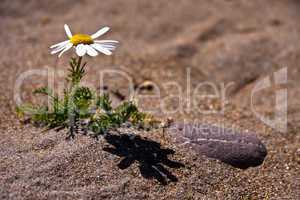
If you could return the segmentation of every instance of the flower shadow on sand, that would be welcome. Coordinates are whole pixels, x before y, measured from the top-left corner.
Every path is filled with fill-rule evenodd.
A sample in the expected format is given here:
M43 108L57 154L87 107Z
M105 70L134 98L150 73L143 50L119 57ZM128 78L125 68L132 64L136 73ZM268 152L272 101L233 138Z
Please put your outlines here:
M177 177L167 170L166 166L169 168L179 168L185 166L181 163L168 159L168 155L171 155L175 153L175 151L171 149L167 149L161 148L161 144L157 143L157 142L144 139L139 136L131 135L113 135L109 134L104 137L108 143L114 147L107 147L103 148L103 150L123 158L117 166L121 169L125 169L131 166L135 161L138 162L141 175L145 178L150 179L154 178L160 182L161 184L166 185L170 182L176 182L178 181Z

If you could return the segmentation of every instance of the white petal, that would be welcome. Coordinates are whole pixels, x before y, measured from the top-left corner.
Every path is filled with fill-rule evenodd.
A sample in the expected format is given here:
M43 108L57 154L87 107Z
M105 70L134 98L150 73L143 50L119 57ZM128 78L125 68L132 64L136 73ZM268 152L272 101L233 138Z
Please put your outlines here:
M57 53L66 48L67 44L66 45L62 45L58 47L51 51L51 54L53 54Z
M98 52L89 45L85 45L86 49L87 49L87 53L88 55L93 57L98 55Z
M118 42L119 41L111 40L96 40L95 43L99 44L103 47L109 50L115 50L117 46Z
M60 53L58 57L61 57L62 54L71 48L72 48L73 44L71 43L70 43L66 45L64 50Z
M111 51L103 47L99 44L94 44L96 43L92 44L91 45L91 46L100 52L106 55L110 55L113 53Z
M58 47L64 45L65 45L70 41L68 40L61 42L53 45L49 47L52 48Z
M91 34L92 39L98 38L99 37L104 34L108 31L109 31L110 28L109 27L105 27L99 30L95 33L92 35Z
M87 50L84 44L80 44L76 46L76 54L81 57L81 56L85 55Z
M111 51L116 49L116 46L107 44L101 44L101 46L109 50L111 50Z
M73 37L72 36L72 34L68 25L66 24L65 23L64 28L66 33L69 38Z
M120 43L118 41L114 40L96 40L93 42L98 43L102 43L100 44L105 43Z

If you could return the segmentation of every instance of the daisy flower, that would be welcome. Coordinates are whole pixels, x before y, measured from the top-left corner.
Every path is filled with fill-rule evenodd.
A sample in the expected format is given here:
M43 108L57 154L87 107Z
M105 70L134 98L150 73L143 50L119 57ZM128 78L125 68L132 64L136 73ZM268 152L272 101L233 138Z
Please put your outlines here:
M106 55L111 55L113 50L115 50L117 45L120 42L113 40L94 40L96 39L104 34L109 31L110 27L105 27L99 30L95 33L91 35L83 34L78 34L72 35L72 34L69 27L66 23L64 27L66 33L69 39L67 40L51 46L50 48L53 49L50 54L54 54L59 53L59 57L65 52L72 48L73 46L76 50L76 54L81 57L85 55L86 54L93 57L98 55L98 52L102 53Z

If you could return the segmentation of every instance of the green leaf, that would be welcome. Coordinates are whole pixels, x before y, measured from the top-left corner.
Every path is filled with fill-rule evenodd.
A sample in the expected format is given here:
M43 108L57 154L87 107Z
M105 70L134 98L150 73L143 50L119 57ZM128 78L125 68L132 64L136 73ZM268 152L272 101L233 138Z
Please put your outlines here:
M45 95L52 96L52 91L47 87L40 87L42 88L35 89L33 92L33 94L41 94Z
M104 95L98 97L96 104L96 106L100 108L101 109L102 109L107 112L110 112L112 109L111 102L108 94L104 94Z

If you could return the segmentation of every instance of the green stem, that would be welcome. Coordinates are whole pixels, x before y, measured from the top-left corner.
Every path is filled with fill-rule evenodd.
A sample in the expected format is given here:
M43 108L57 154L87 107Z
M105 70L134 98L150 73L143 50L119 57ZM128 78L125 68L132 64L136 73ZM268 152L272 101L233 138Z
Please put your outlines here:
M77 70L76 68L77 72L80 68L82 60L82 56L79 56L77 64Z
M79 84L80 80L82 77L81 71L83 67L82 65L81 67L82 60L82 56L81 56L79 57L78 58L78 59L76 63L76 65L74 69L72 69L71 75L72 79L71 77L72 82L71 83L70 89L71 91L74 86Z

